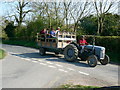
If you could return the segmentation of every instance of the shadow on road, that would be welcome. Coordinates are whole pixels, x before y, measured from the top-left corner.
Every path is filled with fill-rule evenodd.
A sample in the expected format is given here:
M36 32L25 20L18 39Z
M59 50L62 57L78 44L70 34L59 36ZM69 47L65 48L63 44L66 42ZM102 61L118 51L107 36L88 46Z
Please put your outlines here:
M11 55L17 56L23 58L28 58L41 59L46 59L44 61L58 62L67 63L68 64L72 64L76 66L85 67L89 67L90 68L86 61L79 61L79 59L78 59L74 62L70 62L66 61L62 55L57 55L49 53L46 53L46 55L42 56L39 55L39 53L25 53L21 54L13 54ZM99 63L98 65L100 65ZM56 57L57 57L57 58L56 59ZM49 59L48 60L48 58L49 58Z
M31 58L45 58L54 57L58 57L58 58L62 56L57 56L53 54L47 54L43 56L40 56L39 53L24 53L22 54L11 54L13 55L23 57L24 55L27 59L28 57Z

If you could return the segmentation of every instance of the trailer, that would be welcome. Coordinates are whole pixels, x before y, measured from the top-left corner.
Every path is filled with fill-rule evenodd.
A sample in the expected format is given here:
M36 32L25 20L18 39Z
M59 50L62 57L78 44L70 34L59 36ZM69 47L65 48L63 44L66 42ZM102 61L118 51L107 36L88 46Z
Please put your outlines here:
M77 42L76 37L76 32L60 32L56 34L56 37L52 38L51 38L49 34L41 34L37 33L37 43L39 47L39 54L42 56L46 54L46 52L54 52L56 54L63 54L65 59L66 60L70 62L76 61L79 56L80 59L78 60L86 61L87 61L87 62L90 67L94 67L96 66L98 61L103 65L105 65L109 63L109 56L105 54L105 47L92 45L85 45L85 47L82 53L81 54L81 49L82 49Z

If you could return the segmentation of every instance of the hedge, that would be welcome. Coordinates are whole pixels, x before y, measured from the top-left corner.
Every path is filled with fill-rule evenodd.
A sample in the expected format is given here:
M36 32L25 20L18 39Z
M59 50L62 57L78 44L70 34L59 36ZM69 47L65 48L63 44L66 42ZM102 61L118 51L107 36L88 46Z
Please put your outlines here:
M100 46L102 46L106 48L106 51L114 52L118 52L119 54L120 50L120 36L95 36L95 45ZM86 36L86 40L91 44L93 43L93 40L94 36Z
M97 37L96 38L96 45L100 45L106 47L106 50L112 52L118 52L119 54L120 50L120 35L119 37L117 36L101 36L103 37L99 36Z
M105 47L107 51L116 52L120 52L120 36L95 36L95 45L100 46L101 46ZM19 41L24 41L24 40L28 42L35 42L36 40L35 41L36 38L20 37L22 38L10 38L12 39L12 42L11 43L15 41L21 42ZM86 37L87 42L91 44L93 44L93 42L94 36L92 35L85 35ZM80 36L77 36L77 40L80 39ZM11 41L11 40L4 40L3 38L3 41Z

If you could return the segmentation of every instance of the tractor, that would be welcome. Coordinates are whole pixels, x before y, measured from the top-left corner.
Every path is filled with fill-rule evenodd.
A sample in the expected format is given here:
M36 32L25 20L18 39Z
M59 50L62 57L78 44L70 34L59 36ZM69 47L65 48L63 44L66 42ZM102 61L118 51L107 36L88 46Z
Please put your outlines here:
M109 63L109 56L105 54L105 47L92 45L85 45L82 53L81 54L81 49L82 49L80 45L77 42L76 37L76 33L74 32L60 32L58 33L57 33L56 37L52 38L51 38L46 34L42 34L42 35L38 33L37 34L37 43L39 47L39 53L42 57L43 54L44 56L47 51L50 52L54 52L56 54L63 54L65 59L66 60L70 62L72 62L76 61L79 56L80 59L79 60L83 61L87 61L87 62L90 67L94 67L96 66L98 61L103 65L105 65Z

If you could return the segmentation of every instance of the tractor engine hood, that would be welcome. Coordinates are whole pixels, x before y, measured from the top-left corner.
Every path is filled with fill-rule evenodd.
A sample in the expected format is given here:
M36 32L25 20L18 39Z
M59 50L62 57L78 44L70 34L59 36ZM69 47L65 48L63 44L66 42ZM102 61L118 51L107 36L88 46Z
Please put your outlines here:
M99 58L97 59L104 59L105 53L105 48L100 46L94 46L95 55ZM88 49L93 49L93 45L86 45L85 48Z

